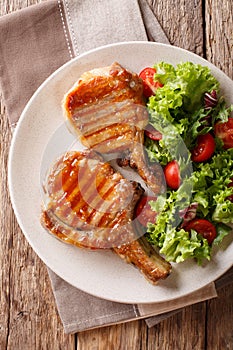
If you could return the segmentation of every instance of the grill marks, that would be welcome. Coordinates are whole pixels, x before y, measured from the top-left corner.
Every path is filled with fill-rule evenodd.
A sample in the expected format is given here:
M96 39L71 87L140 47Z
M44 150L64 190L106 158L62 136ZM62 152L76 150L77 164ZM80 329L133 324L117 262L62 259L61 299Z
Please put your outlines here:
M171 265L158 255L148 243L142 238L137 239L136 229L133 221L134 207L144 191L136 182L130 182L122 177L120 173L114 171L108 163L105 163L99 155L92 151L85 151L83 152L69 152L59 159L52 168L48 176L44 187L46 191L47 199L47 204L41 219L43 226L51 233L64 242L85 248L94 249L102 249L111 248L123 259L127 262L135 265L144 275L150 282L155 283L160 279L166 278L169 274L171 270Z
M120 225L131 224L131 220L135 203L141 195L143 190L139 188L137 183L132 183L122 177L120 173L115 172L111 166L103 161L102 157L91 151L83 152L70 152L60 159L57 162L51 170L46 182L45 187L47 194L46 221L50 216L50 221L55 222L55 217L59 222L69 226L69 230L82 230L93 231L92 237L89 237L90 241L90 246L94 246L92 240L101 233L101 239L107 244L114 241L121 245L121 233ZM129 237L125 235L123 243L133 238L133 231L131 228ZM108 238L110 231L106 230L105 237L103 229L110 229L114 229L114 237ZM67 236L70 237L70 231ZM117 236L119 230L119 238Z
M139 79L136 74L133 74L124 69L119 64L115 63L108 67L94 69L89 72L84 73L80 78L72 92L68 94L66 104L68 109L73 115L73 111L84 105L89 105L107 98L110 97L112 102L128 100L133 100L137 103L141 103L142 82L138 83ZM138 96L134 93L140 90Z
M82 113L76 112L72 120L73 123L76 129L80 130L82 143L89 148L95 149L102 152L107 153L113 152L117 149L123 149L132 147L132 140L135 134L135 130L138 128L140 129L144 127L145 109L141 107L136 106L130 102L120 103L120 106L116 105L112 105L112 103L106 104L101 108L102 115L95 114L95 118L93 121L93 111L90 110L88 115L83 118ZM116 148L116 142L120 145Z
M65 96L63 102L64 112L69 124L75 133L77 133L83 145L102 154L121 152L126 152L130 155L128 164L136 170L151 190L156 194L161 193L162 181L161 172L156 173L148 166L143 146L144 140L144 130L148 122L148 114L143 96L143 85L141 80L137 74L129 72L117 63L114 63L110 66L92 70L83 74L79 80Z
M158 255L148 243L137 237L144 233L135 228L134 215L134 207L144 191L137 182L131 182L123 178L120 173L114 171L109 164L104 162L102 157L95 152L110 153L120 151L129 155L129 164L136 169L141 177L154 192L159 192L161 185L161 181L157 179L147 167L143 149L144 129L148 122L148 114L145 107L142 93L143 89L142 82L137 75L129 72L115 62L109 67L99 68L83 74L79 81L64 97L63 105L66 116L74 130L79 136L82 143L90 149L83 152L69 152L59 159L50 171L45 183L46 201L41 220L44 227L58 238L68 243L81 247L92 249L101 249L112 248L123 260L136 266L150 282L155 283L160 279L166 278L171 270L171 265Z
M72 117L72 120L84 135L87 136L94 133L94 131L107 126L113 125L117 123L121 123L135 125L139 127L144 125L144 118L148 116L145 108L139 105L133 104L131 100L125 100L121 102L117 101L105 101L110 98L106 98L106 100L100 103L100 101L95 104L91 106L84 106L77 111L75 111Z
M129 72L116 63L109 67L99 68L83 74L77 83L67 94L64 99L63 106L67 117L71 125L81 138L82 143L87 147L103 153L109 153L132 148L132 143L137 129L142 131L148 122L148 115L142 95L143 89L142 82L137 75Z

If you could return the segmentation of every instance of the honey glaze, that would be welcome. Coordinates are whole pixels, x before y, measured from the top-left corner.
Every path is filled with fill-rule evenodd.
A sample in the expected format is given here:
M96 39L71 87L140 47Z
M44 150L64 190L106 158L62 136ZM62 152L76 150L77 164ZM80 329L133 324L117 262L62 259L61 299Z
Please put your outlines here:
M141 80L137 75L126 70L117 63L113 63L110 67L105 67L97 69L93 69L92 71L85 73L81 76L77 83L67 95L64 100L65 108L73 114L73 111L84 105L94 104L98 101L101 101L109 96L113 100L111 102L128 99L133 99L135 103L144 104L142 99L143 85Z
M133 215L134 204L139 198L143 191L137 184L124 179L120 173L115 172L109 163L104 162L100 156L90 150L85 152L72 152L68 153L57 162L52 169L48 177L47 184L48 202L42 218L45 227L54 234L65 240L64 235L70 243L75 240L79 246L80 245L99 247L107 247L122 244L131 241L135 236L131 223Z

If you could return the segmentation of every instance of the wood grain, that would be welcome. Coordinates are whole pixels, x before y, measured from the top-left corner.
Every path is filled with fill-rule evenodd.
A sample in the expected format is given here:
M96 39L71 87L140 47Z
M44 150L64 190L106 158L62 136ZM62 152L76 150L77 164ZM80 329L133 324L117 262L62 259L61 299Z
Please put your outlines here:
M137 321L83 332L76 335L65 335L57 311L46 268L27 243L16 221L11 206L7 186L7 168L8 154L11 137L11 132L2 101L0 107L0 254L0 349L29 350L40 349L112 350L190 350L206 350L233 349L233 302L232 285L219 291L219 298L185 308L178 314L168 319L156 326L148 329L144 321ZM233 78L232 64L233 40L233 5L231 0L210 0L206 1L196 0L148 0L153 10L164 29L172 44L179 46L206 57ZM39 0L0 0L0 16L41 1Z
M168 37L171 44L186 49L195 53L199 55L203 55L203 44L204 46L203 37L203 13L202 0L193 0L189 1L185 0L166 0L162 1L152 0L148 0L148 4L149 3L159 22L163 28L165 32Z
M78 335L78 343L77 349L94 350L106 349L109 350L120 350L131 349L135 350L146 349L142 347L143 339L146 345L146 332L147 330L144 321L135 321L119 325L116 325L99 329L83 332Z
M227 74L233 80L233 6L232 1L209 0L206 2L205 15L206 23L205 27L206 47L206 58ZM222 289L219 293L219 299L208 301L206 318L207 322L206 327L206 350L233 349L233 283L230 287Z
M223 71L232 79L233 77L233 8L232 1L224 0L226 1L216 0L208 0L206 3L205 15L206 21L206 53L207 59L217 66Z

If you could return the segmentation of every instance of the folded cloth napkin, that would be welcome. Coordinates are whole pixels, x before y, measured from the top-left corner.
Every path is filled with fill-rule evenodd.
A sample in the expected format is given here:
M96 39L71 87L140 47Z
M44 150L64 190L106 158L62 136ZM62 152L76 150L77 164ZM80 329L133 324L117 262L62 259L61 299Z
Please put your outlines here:
M110 43L124 41L149 40L168 43L167 38L150 8L146 0L117 1L102 0L94 3L90 0L50 0L31 6L23 10L4 16L0 20L0 82L5 105L12 127L16 124L25 105L34 92L45 79L60 66L77 55L93 48ZM179 311L182 307L212 298L217 296L215 284L211 283L197 292L193 293L187 297L177 299L168 303L144 304L134 305L117 303L97 298L81 291L70 285L48 269L59 313L66 333L71 333L84 330L132 320L141 318L145 318L148 326L152 326L174 313ZM217 286L225 285L232 280L232 269L220 282Z

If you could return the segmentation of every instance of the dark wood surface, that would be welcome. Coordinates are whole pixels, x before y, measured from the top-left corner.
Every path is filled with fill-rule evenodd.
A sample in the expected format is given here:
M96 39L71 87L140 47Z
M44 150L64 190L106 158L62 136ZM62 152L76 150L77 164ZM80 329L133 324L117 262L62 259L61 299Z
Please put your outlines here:
M0 349L28 350L37 349L51 349L102 350L114 349L129 350L153 350L157 349L166 350L218 350L233 349L233 283L221 290L217 299L187 307L178 314L162 322L156 326L148 329L144 321L139 321L83 332L73 335L65 335L57 311L46 268L27 243L16 221L11 206L7 186L7 169L8 153L11 137L11 133L2 102L0 108L0 259ZM171 43L196 53L204 57L221 69L232 79L233 75L233 1L227 0L148 0ZM0 0L0 16L38 2L40 0Z

